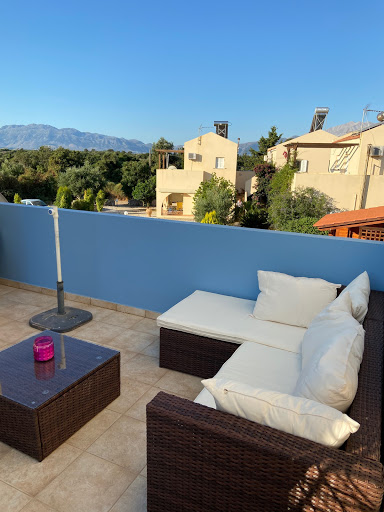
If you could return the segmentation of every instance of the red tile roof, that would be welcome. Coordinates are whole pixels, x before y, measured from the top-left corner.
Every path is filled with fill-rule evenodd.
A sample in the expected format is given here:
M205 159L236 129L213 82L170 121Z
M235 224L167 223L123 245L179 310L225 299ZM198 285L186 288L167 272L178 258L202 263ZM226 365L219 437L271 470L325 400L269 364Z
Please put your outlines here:
M346 225L364 225L375 224L384 222L384 206L380 206L378 207L342 212L326 215L313 225L321 230L333 228Z
M356 133L358 134L352 134L347 136L341 137L341 138L334 141L334 145L335 144L342 142L351 140L360 139L360 133Z

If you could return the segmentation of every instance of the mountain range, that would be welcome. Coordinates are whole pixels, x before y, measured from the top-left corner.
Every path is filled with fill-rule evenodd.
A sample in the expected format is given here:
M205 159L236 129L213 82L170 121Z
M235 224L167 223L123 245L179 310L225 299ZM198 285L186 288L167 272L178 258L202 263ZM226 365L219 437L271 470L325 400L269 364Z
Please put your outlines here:
M49 125L39 124L31 124L29 125L7 125L0 128L0 148L15 149L21 148L26 149L37 149L42 146L47 146L55 149L61 146L62 147L74 150L94 149L100 151L104 151L110 149L117 151L124 151L136 153L147 153L150 149L152 145L135 139L128 139L87 132L82 132L72 128L67 128L59 129ZM360 130L362 124L358 122L351 122L325 129L334 135L340 136L346 133ZM239 155L248 154L250 147L258 151L258 144L255 140L254 142L247 142L239 144ZM375 123L363 123L363 128L367 128Z

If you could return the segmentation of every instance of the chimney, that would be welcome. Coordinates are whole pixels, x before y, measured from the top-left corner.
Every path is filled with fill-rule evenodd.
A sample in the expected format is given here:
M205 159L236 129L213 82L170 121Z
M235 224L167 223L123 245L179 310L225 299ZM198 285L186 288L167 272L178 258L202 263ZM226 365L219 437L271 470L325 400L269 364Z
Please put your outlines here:
M216 128L216 134L225 138L228 138L228 128L229 122L227 121L214 121L214 125Z

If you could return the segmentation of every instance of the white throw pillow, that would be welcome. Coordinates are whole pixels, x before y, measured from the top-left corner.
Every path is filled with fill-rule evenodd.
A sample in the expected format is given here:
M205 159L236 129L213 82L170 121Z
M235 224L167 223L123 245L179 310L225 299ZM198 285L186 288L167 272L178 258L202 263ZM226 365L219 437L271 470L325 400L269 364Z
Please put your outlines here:
M364 330L357 320L347 313L328 308L311 325L304 337L302 348L302 371L295 388L294 395L317 401L343 412L347 411L355 397L358 385L358 374L364 351ZM350 295L345 293L345 297L339 297L341 302Z
M255 305L253 316L259 319L297 326L303 327L307 327L317 314L336 298L337 292L337 288L342 285L330 283L322 279L316 278L296 277L276 272L262 271L258 271L258 276L260 292Z
M335 338L335 335L343 333L345 326L351 324L352 313L352 302L348 292L339 296L314 318L304 335L301 346L302 360L302 370L307 364L315 352L327 345L329 341ZM353 325L358 326L358 323L352 321Z
M212 394L215 400L217 409L281 431L311 440L326 446L338 448L347 440L351 433L356 432L360 425L346 415L336 410L313 401L273 391L253 387L245 384L224 379L215 378L202 381L207 390Z
M340 296L348 292L350 295L352 303L352 313L355 319L362 323L364 320L368 310L368 306L370 293L370 284L369 277L366 271L365 271L357 277L341 292Z

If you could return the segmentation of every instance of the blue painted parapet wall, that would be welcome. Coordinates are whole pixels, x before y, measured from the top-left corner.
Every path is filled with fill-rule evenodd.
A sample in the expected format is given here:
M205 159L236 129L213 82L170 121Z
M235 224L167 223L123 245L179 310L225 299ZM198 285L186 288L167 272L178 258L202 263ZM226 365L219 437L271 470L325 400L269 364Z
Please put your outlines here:
M364 270L368 271L373 289L384 291L384 243L233 227L209 225L178 221L141 218L129 216L66 210L59 210L59 218L63 275L65 290L69 292L149 310L163 312L196 289L253 299L258 295L257 269L279 271L297 276L318 277L337 283L346 284ZM0 203L0 277L48 288L56 288L56 268L53 221L45 208Z

